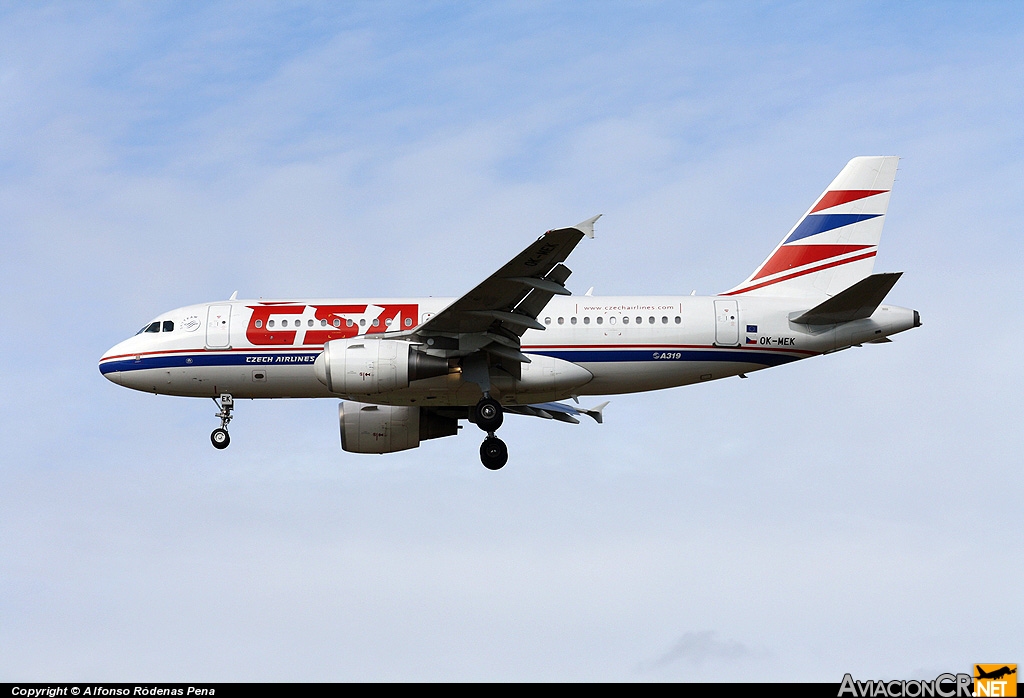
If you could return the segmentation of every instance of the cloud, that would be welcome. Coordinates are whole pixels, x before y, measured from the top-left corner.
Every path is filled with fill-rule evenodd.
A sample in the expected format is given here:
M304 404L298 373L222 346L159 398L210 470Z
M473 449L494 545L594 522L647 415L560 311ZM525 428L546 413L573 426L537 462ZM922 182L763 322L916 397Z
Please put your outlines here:
M696 667L711 663L720 663L731 664L753 657L757 654L745 645L735 640L717 640L715 631L685 632L664 654L650 662L639 666L637 671L646 672L662 669L677 664L684 664Z

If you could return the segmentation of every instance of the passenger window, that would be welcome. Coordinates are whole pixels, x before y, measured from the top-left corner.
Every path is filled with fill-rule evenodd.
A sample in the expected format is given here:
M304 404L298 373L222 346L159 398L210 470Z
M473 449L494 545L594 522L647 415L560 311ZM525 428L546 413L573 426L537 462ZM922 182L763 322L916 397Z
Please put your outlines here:
M340 327L341 323L339 318L334 318L332 322L332 325L336 328Z
M379 320L380 319L376 318L372 321L372 325L375 327L378 327L379 325Z
M628 324L629 322L629 318L628 316L624 316L622 320L623 324Z
M327 325L327 320L325 319L321 319L321 325L322 327L326 327Z
M650 318L649 316L649 323L651 324L655 324L655 319L652 315Z
M289 320L286 319L282 320L282 327L288 327L288 321Z
M572 325L576 325L577 323L577 318L574 316L570 318L570 322Z
M152 322L145 330L145 332L150 333L156 333L160 332L160 322Z
M268 328L273 328L275 324L275 322L272 318L271 320L269 320L267 324Z
M616 317L613 316L609 318L609 324L613 324L612 325L616 324Z
M551 323L551 318L549 317L545 317L544 322L545 325L550 325Z
M162 326L162 332L172 332L174 329L174 325L173 321L163 321Z
M636 323L638 324L642 324L642 317L638 316L637 318L636 316Z
M584 324L590 324L590 320L589 316L585 316L583 320Z
M559 325L565 324L564 323L564 318L562 317L558 317L557 321Z
M407 327L411 327L412 323L412 319L408 317L406 317L404 321L404 325Z
M309 319L307 323L308 328L309 327L313 327L314 326L314 322L313 319Z
M259 329L263 327L263 322L261 319L257 319L254 324L257 329Z
M366 323L366 320L364 319L360 319L359 321L359 325L365 327Z
M350 319L346 319L346 326L348 327L352 327L354 324L352 320Z
M675 316L675 324L681 324L681 317L679 316Z
M668 319L667 316L663 316L661 320L663 325L668 323Z
M602 316L598 316L596 319L596 322L598 325L603 324L603 318Z

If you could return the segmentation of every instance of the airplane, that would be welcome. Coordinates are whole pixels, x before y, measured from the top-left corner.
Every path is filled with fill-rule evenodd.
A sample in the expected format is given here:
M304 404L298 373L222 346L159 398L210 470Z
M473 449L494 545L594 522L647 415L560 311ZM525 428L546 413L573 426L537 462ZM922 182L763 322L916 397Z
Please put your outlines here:
M982 670L981 665L976 665L976 671L979 673L973 678L984 679L990 679L997 680L1009 675L1016 673L1016 666L1012 669L1007 665L989 672Z
M226 301L190 305L161 314L129 338L112 347L99 361L100 374L120 386L156 394L213 398L221 424L210 436L219 450L229 445L228 426L237 399L284 398L338 398L342 450L357 453L390 453L418 447L422 441L457 435L460 421L475 423L486 435L480 448L481 462L493 471L507 464L508 448L496 435L506 412L579 424L581 414L602 423L605 403L585 409L578 398L650 391L722 379L862 345L888 342L890 336L922 325L918 311L881 303L903 273L872 273L899 158L895 156L854 157L756 269L738 286L713 296L575 296L564 286L571 272L564 262L583 237L593 238L597 215L574 226L550 230L460 298L238 300L236 292Z

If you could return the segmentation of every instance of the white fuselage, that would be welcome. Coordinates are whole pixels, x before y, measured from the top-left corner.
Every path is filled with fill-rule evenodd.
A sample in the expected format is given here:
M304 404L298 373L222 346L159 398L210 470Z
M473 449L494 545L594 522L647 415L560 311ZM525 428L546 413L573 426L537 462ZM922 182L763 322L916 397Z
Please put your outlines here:
M522 365L522 378L492 376L492 391L505 404L531 404L582 395L606 395L653 390L738 375L880 339L916 326L915 311L881 304L870 318L839 325L810 327L789 321L814 304L787 298L740 296L692 296L616 297L564 296L553 298L538 318L546 330L527 330L522 337L522 350L532 361ZM348 299L277 301L236 300L188 306L164 314L137 334L111 348L100 361L100 372L115 383L144 392L210 398L228 392L236 398L339 397L380 404L434 406L474 405L481 397L480 385L463 379L457 366L447 375L413 382L407 387L376 395L333 394L314 374L314 364L326 341L364 336L369 338L412 329L453 302L450 298Z

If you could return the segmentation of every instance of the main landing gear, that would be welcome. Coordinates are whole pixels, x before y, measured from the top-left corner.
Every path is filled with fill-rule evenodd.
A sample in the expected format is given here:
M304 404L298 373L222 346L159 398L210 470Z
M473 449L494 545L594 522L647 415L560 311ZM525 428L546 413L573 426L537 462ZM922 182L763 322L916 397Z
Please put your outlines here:
M230 437L226 427L232 418L233 402L233 397L229 394L221 394L219 399L213 398L219 409L215 416L221 418L221 427L214 430L211 434L211 441L214 447L221 450L226 448L230 442Z
M503 423L503 411L499 402L486 393L483 397L473 408L473 421L488 434L480 448L480 455L483 465L490 470L498 470L506 464L508 459L508 451L505 443L493 434Z

